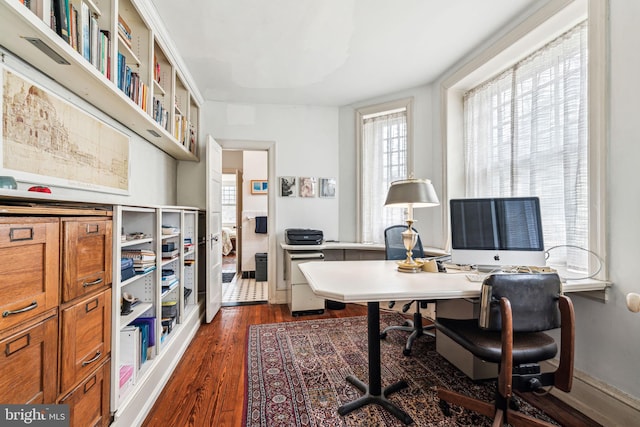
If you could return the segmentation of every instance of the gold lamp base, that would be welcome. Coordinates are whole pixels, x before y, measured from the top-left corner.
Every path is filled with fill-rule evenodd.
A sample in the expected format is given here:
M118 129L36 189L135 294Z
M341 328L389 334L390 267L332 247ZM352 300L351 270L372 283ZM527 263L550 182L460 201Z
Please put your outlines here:
M416 273L421 271L423 263L412 258L412 253L418 238L418 234L413 230L412 225L414 221L411 219L407 219L407 229L402 233L403 241L406 251L406 259L403 261L398 261L398 272Z
M419 261L415 260L412 259L413 263L409 263L405 261L399 261L397 262L398 266L397 269L399 272L410 273L417 273L422 271L423 267L423 263Z

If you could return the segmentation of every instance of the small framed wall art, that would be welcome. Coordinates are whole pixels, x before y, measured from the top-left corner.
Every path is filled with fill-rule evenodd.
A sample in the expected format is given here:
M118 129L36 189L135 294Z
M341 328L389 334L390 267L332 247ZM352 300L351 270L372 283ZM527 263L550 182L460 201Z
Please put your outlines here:
M280 197L297 197L297 181L296 177L290 176L279 177L280 191Z
M252 180L250 181L251 187L251 194L267 194L268 192L268 181L264 180Z
M316 197L316 178L310 177L299 177L299 193L300 197L310 198L311 197Z
M336 192L336 178L319 178L319 197L324 198L335 198Z

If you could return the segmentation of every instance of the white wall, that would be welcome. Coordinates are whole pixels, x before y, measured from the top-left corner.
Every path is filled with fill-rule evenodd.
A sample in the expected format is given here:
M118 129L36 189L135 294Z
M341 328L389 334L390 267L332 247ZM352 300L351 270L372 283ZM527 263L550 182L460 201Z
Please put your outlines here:
M338 108L302 106L229 104L218 102L205 102L201 112L201 123L203 123L203 134L210 134L215 138L221 140L260 141L275 141L275 176L292 176L333 177L337 178L337 195L335 199L287 197L276 197L275 210L268 215L275 215L276 225L274 232L278 242L283 241L285 228L315 228L323 230L326 239L337 239L339 230L338 199L341 192L342 179L339 175L338 158ZM191 178L199 174L204 181L204 165L187 165L182 162L179 168L181 174L183 169ZM277 244L277 289L284 289L282 270L282 251ZM191 195L184 199L198 203L197 198L198 188L190 187ZM277 191L277 183L269 183L271 191ZM244 178L246 182L248 171L244 169Z
M640 399L640 368L637 363L640 358L640 315L629 312L625 306L625 295L629 292L640 292L640 281L637 268L640 251L640 222L637 217L640 210L640 195L637 189L637 173L640 160L640 127L638 123L638 107L637 96L640 92L640 82L636 71L640 68L640 53L637 42L640 38L640 2L633 0L612 0L610 4L610 131L607 172L608 256L610 278L614 284L610 292L610 301L604 304L581 298L574 298L578 323L576 333L576 364L579 369Z
M267 180L268 176L268 157L266 151L245 151L243 155L243 210L267 212L268 206L266 194L251 194L251 180ZM275 190L275 184L269 188Z

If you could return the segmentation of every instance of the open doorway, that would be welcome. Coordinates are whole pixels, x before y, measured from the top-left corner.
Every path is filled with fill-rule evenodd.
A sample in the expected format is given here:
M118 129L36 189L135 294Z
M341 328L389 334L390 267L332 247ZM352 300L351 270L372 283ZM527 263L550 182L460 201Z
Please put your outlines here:
M263 150L222 149L222 215L223 291L222 306L259 303L267 303L268 297L267 260L269 248L267 221L269 213L268 192L268 152Z

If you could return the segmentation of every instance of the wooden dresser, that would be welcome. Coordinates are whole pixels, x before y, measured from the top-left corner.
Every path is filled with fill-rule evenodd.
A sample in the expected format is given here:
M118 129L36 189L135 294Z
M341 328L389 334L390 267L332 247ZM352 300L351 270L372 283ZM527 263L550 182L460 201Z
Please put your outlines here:
M109 403L110 392L112 245L112 216L109 210L47 208L43 207L3 207L0 217L0 347L0 402L20 404L31 403L58 403L70 405L71 426L106 426L111 422Z

